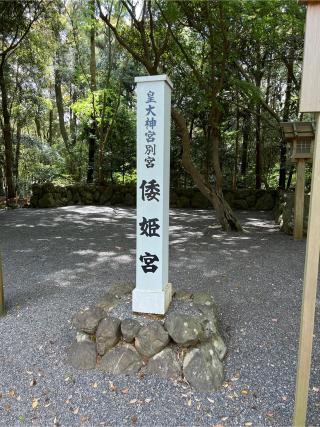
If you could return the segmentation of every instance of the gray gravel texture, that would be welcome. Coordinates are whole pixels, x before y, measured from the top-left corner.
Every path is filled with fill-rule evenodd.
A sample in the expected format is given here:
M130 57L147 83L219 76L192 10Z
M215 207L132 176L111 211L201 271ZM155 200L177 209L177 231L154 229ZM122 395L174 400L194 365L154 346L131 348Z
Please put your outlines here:
M39 210L24 209L0 212L0 244L3 252L8 316L0 319L0 426L26 425L99 426L109 425L168 426L213 425L236 426L289 426L292 420L305 246L305 240L296 242L290 236L279 233L269 213L241 212L240 217L247 230L245 234L227 234L213 227L212 211L171 210L170 261L170 279L176 289L212 291L222 313L223 325L229 337L228 344L229 351L225 364L226 382L222 390L216 393L200 393L191 390L187 384L147 377L110 376L96 370L83 373L65 365L66 351L76 335L70 324L71 317L80 308L98 301L113 283L133 282L135 275L135 209L78 206ZM318 298L308 417L308 425L320 426L320 379L319 302Z

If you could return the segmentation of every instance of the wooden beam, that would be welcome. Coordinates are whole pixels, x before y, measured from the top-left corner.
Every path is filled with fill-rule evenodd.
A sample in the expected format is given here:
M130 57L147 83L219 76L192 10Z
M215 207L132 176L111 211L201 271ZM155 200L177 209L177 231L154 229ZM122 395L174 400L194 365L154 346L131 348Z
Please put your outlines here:
M304 278L304 284L301 317L301 323L297 374L295 404L293 424L296 427L300 427L305 425L306 419L311 362L315 311L320 249L320 223L319 219L320 205L320 199L319 195L320 191L320 113L316 113L316 134L314 146L311 190L306 250Z
M319 71L320 57L320 51L319 47L320 43L320 2L308 2L306 21L306 25L304 47L303 70L301 87L300 106L300 112L316 112L320 111L320 75Z
M0 254L0 316L5 314L5 310L4 293L4 287L3 276L2 267L2 263L1 252Z
M303 238L304 202L305 175L305 159L297 159L296 172L297 170L296 178L295 199L294 222L294 240L300 240Z

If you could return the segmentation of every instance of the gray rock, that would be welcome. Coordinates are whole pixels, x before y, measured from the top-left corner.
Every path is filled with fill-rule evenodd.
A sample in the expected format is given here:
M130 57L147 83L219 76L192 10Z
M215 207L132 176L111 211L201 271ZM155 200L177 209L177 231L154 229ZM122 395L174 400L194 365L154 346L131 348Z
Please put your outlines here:
M120 339L121 335L120 326L121 323L119 319L112 317L107 317L102 319L98 327L96 334L96 341L97 351L99 355L104 355L106 351L110 349L116 345Z
M165 322L165 327L169 334L172 339L178 344L184 346L189 346L194 345L201 341L205 340L206 338L202 324L199 318L189 315L177 313L173 313L168 316Z
M77 369L94 369L96 365L96 355L97 357L95 345L93 342L75 342L71 347L68 352L67 358L67 362L73 367Z
M275 202L273 197L271 193L269 193L265 192L262 196L258 198L257 203L256 201L255 209L260 210L272 210L274 206Z
M210 340L210 342L213 346L215 349L220 360L222 361L226 355L227 349L226 345L223 339L219 333L215 333Z
M183 373L185 378L190 384L193 387L197 390L206 392L215 391L222 385L224 379L223 366L215 350L211 344L206 343L189 351L184 358L183 367Z
M140 323L139 322L135 320L130 318L127 318L121 321L121 331L124 341L131 343L138 334L141 327Z
M187 301L192 299L193 294L190 292L183 290L179 290L181 291L176 291L174 294L174 299L183 301Z
M197 292L193 294L193 302L197 305L204 305L209 307L213 307L215 304L214 298L209 293L203 292Z
M181 367L178 361L175 353L173 349L169 348L166 348L160 352L156 354L150 359L146 368L146 373L159 376L165 378L178 378L181 374Z
M92 342L90 338L90 335L83 332L77 332L76 335L76 340L78 343L81 342Z
M115 284L110 288L109 293L119 299L126 295L130 294L133 290L135 286L131 283L122 283L118 284Z
M90 334L94 334L97 328L100 321L105 315L104 311L98 307L92 307L88 309L82 310L74 315L72 319L72 323L76 330L80 332L81 331Z
M198 308L201 311L202 315L200 318L204 331L205 336L208 340L211 337L216 334L220 334L220 332L221 328L219 319L213 307L202 306Z
M160 323L155 321L141 328L135 340L135 344L136 348L140 354L147 357L151 357L162 350L169 342L169 336L167 332Z
M102 309L106 312L110 311L112 308L118 305L120 300L114 295L109 292L107 292L101 299L97 305L98 307Z
M99 369L109 373L116 374L123 374L130 375L137 373L140 369L142 365L142 361L141 357L138 353L133 346L127 344L121 347L117 347L109 351L103 356L99 365Z

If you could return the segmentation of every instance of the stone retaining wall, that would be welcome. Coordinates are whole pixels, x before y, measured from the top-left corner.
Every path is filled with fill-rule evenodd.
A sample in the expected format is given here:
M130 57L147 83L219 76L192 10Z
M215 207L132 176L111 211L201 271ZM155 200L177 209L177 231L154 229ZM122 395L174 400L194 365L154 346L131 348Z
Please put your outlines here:
M136 206L136 185L111 185L105 186L82 184L77 184L70 186L63 187L55 186L51 183L46 183L41 185L35 183L32 188L32 196L30 202L31 207L38 208L46 208L64 206L78 204L89 205L93 204L98 205L113 205ZM228 191L224 192L225 197L233 209L240 209L273 210L276 205L278 194L276 190L261 190L243 189L236 192ZM170 196L170 206L178 208L189 208L204 209L212 207L207 199L196 189L171 189Z
M276 220L280 225L280 230L288 234L292 235L294 227L294 215L295 193L282 193L279 198L279 202L278 206L276 210ZM304 227L303 225L305 235L307 234L309 206L310 196L306 193L304 204Z

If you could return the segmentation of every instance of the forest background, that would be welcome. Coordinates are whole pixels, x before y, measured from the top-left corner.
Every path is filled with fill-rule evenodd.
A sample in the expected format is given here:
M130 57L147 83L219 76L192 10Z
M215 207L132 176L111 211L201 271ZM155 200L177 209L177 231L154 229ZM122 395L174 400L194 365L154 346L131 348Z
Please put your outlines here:
M311 117L299 115L298 106L302 64L305 9L294 0L212 0L208 1L120 0L21 0L0 2L0 127L0 195L10 201L18 195L26 198L33 183L51 182L60 186L84 182L102 185L134 183L136 178L135 90L134 76L167 73L174 83L172 116L173 122L171 149L171 187L198 188L213 206L223 229L241 229L240 224L223 196L223 189L252 188L272 188L289 189L294 183L294 168L288 159L287 146L283 144L279 125L280 121L307 120Z

